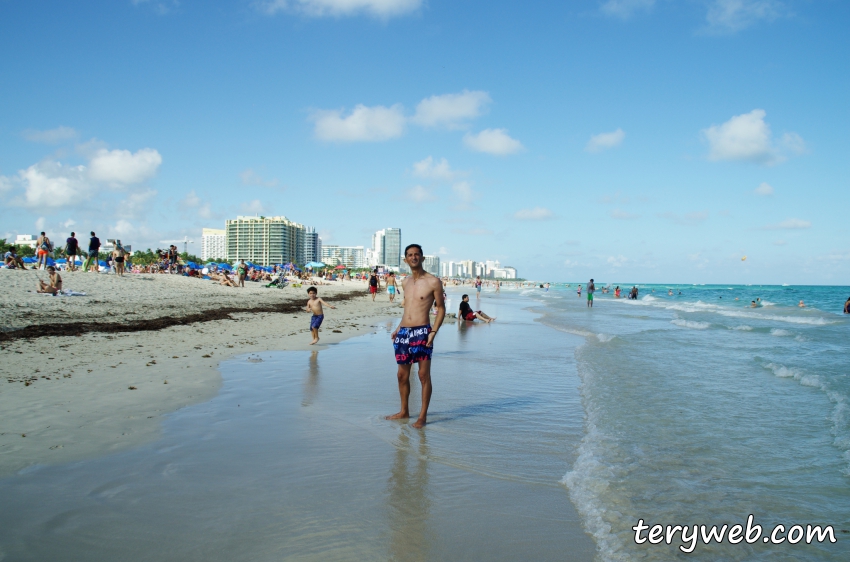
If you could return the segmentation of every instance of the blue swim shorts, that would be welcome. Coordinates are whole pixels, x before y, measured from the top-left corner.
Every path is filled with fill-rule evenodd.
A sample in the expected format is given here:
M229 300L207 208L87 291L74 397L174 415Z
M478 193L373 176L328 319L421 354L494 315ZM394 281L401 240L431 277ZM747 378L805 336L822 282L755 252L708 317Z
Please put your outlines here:
M323 313L322 315L315 315L311 316L310 329L316 329L320 328L324 318L324 317Z
M400 327L393 342L397 364L401 365L430 360L432 355L433 347L426 347L428 336L431 331L431 325L416 327Z

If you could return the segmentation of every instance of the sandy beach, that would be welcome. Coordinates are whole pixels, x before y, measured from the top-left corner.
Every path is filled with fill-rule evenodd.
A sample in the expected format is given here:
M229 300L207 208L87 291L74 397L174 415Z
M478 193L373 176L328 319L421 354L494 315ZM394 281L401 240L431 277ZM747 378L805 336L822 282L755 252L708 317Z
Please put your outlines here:
M307 288L266 289L259 283L247 283L245 288L232 288L176 275L128 275L122 278L107 274L62 273L65 288L87 293L77 297L55 297L35 293L37 274L45 278L45 272L0 270L0 281L7 289L0 298L0 347L4 358L0 370L4 382L0 388L0 477L36 464L63 463L132 447L157 438L161 430L159 417L185 406L211 399L221 386L220 362L228 357L258 351L319 349L369 331L401 314L400 302L391 304L384 293L373 303L362 282L318 286L320 296L338 308L327 311L318 346L309 346L309 313L303 310Z

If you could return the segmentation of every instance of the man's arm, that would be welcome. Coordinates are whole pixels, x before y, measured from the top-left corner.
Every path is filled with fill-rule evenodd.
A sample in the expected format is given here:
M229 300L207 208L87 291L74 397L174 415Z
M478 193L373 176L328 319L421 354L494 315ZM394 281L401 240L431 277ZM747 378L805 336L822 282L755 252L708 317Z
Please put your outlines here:
M445 302L443 296L443 285L439 278L435 277L434 290L433 294L437 311L435 321L431 331L428 336L426 347L433 347L433 342L437 331L438 331L442 324L446 314Z
M332 309L333 309L337 308L333 306L328 303L322 299L321 298L317 300L319 300L321 304L325 305Z

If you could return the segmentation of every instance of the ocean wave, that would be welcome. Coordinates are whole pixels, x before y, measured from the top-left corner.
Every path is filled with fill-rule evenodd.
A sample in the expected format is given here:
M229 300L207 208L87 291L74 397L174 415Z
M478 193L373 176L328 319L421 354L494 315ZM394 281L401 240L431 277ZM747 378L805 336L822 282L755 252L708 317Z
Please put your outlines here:
M671 319L671 323L678 326L692 329L701 330L706 329L710 327L710 323L704 322L684 320L685 319L676 318L672 320Z
M751 331L754 329L753 328L747 325L740 325L731 328L732 330L745 331Z
M597 339L602 343L606 343L614 339L617 336L600 333L596 335Z
M648 295L639 300L623 300L626 304L658 307L670 310L689 313L706 312L714 313L727 317L777 321L786 323L821 326L835 324L839 320L833 320L822 317L771 314L759 311L760 309L738 309L725 305L706 303L700 300L693 302L683 302L671 303ZM772 302L764 305L770 307L775 306Z
M770 334L774 336L781 337L789 336L793 335L792 333L786 330L782 329L770 329Z

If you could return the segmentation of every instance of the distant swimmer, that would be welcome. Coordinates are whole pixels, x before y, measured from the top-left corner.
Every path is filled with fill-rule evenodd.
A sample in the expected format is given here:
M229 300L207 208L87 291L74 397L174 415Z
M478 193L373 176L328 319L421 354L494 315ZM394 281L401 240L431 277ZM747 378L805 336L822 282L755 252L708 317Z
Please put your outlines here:
M844 310L844 314L850 314L850 298L849 296L846 302L845 301Z
M751 301L751 303L750 307L752 308L756 308L758 305L757 306L756 301Z
M550 285L551 284L547 283L545 285L545 291L548 292L549 290Z
M668 290L668 296L673 296L673 292L672 289L670 290Z
M806 307L803 300L800 300L798 304L798 307L802 308Z
M577 290L577 294L580 299L581 297L582 289L582 285L580 284L579 283Z
M593 281L592 277L587 285L587 306L592 308L593 304L593 295L595 288L594 279Z
M491 317L481 311L473 311L469 303L469 298L467 294L462 295L462 301L459 307L458 317L464 320L473 321L477 318L487 323L494 321L496 317Z
M618 285L617 287L616 285L614 293L615 298L620 298L621 296L621 291Z

